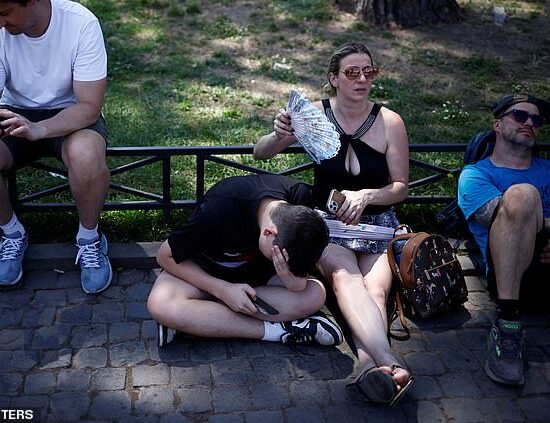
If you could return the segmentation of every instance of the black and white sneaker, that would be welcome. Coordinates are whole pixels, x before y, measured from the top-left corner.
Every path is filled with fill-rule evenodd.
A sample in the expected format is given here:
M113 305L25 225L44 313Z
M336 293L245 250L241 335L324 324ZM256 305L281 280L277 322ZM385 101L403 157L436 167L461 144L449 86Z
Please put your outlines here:
M318 312L304 319L295 320L288 322L282 322L281 325L286 331L281 337L281 341L286 344L294 345L304 343L316 343L320 345L329 346L339 345L343 340L343 336L341 330L335 323L328 319L324 313Z
M172 342L174 339L176 332L176 330L167 327L159 323L157 323L158 327L158 347L162 347Z

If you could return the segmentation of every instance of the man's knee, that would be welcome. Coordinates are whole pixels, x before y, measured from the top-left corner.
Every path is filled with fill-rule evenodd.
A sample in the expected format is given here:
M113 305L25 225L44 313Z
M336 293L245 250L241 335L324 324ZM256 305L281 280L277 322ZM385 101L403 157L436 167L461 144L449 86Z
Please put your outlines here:
M94 174L108 172L108 168L106 162L106 153L105 142L99 134L90 130L82 130L71 135L64 141L62 154L64 163L70 171L72 168L81 171L91 170Z
M542 204L539 191L532 184L517 184L508 188L503 194L497 217L503 215L512 220L516 220L521 223L534 219L540 220L542 217Z

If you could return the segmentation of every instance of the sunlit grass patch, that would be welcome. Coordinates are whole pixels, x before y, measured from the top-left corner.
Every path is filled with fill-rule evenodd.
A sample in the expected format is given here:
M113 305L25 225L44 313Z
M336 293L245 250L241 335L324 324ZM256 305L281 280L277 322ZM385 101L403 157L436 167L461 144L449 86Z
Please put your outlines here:
M231 19L226 16L218 16L213 20L203 20L200 27L204 34L214 38L220 38L241 37L248 34L252 29L248 26L243 26L231 21Z
M288 13L291 22L299 23L305 21L316 21L325 22L334 18L334 12L330 1L326 0L279 0L280 7Z
M482 88L496 79L502 73L501 62L498 58L488 57L480 55L472 55L462 59L459 61L461 69L467 72L473 86L477 88Z

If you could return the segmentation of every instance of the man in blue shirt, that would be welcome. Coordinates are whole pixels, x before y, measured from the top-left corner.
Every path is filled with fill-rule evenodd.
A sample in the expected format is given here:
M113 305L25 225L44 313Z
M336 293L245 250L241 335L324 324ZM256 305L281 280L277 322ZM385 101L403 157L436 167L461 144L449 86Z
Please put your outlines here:
M465 167L459 179L458 200L472 233L484 256L487 266L487 277L489 289L496 299L498 310L497 319L490 330L485 371L492 380L511 385L522 385L524 381L522 351L523 330L520 321L520 296L522 303L529 291L529 284L539 292L542 283L547 283L550 270L550 251L549 230L544 228L550 217L550 161L535 157L533 151L540 128L550 114L550 104L533 96L516 94L503 97L493 105L493 129L496 140L494 150L490 157Z

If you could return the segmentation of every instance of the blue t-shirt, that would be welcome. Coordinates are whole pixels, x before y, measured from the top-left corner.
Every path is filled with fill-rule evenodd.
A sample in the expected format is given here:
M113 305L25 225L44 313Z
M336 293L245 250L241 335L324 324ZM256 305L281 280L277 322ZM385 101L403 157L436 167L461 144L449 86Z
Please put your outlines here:
M486 158L475 164L465 166L460 176L458 186L458 203L468 221L469 227L485 259L488 232L488 228L484 227L471 217L480 207L496 197L501 196L512 185L523 183L528 183L536 187L541 196L544 218L550 218L550 160L534 158L530 168L521 170L495 166L490 159Z

